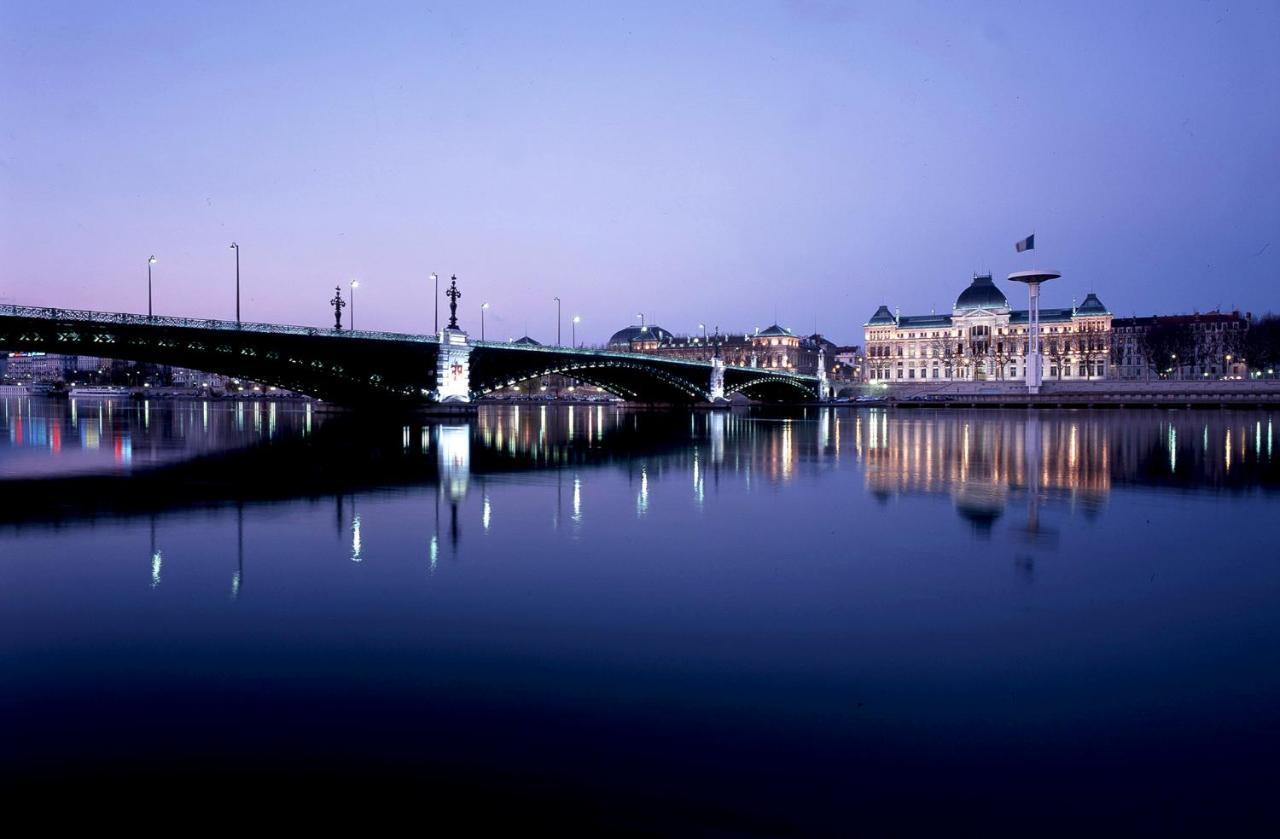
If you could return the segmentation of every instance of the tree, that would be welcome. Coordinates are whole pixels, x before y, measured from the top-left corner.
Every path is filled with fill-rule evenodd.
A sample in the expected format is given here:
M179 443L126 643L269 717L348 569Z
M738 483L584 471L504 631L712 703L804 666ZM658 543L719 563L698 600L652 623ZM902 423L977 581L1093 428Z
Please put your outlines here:
M1091 327L1079 335L1079 345L1080 357L1086 366L1089 375L1094 375L1095 365L1101 365L1111 354L1111 342L1109 334L1096 327Z
M1267 314L1252 322L1245 333L1243 340L1243 354L1249 368L1265 375L1274 375L1273 371L1280 365L1280 317L1273 314Z
M1165 321L1157 318L1143 336L1142 343L1144 353L1147 363L1156 374L1161 377L1192 361L1196 351L1196 342L1194 332L1188 324Z
M1056 379L1060 380L1063 374L1066 361L1069 354L1069 343L1066 334L1052 334L1042 338L1043 343L1042 352L1051 361L1051 372Z

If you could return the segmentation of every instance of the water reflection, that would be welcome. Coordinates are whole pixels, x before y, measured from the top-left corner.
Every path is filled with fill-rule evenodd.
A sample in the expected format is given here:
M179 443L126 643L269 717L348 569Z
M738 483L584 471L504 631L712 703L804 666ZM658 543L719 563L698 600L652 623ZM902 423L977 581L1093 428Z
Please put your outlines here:
M1027 532L1035 532L1039 505L1063 504L1095 515L1119 484L1236 491L1277 485L1270 412L1102 412L906 411L813 409L790 415L738 411L670 415L599 406L559 408L545 406L484 409L473 421L440 423L421 420L396 426L396 446L384 446L379 425L348 416L314 417L311 405L176 403L70 403L25 398L4 400L0 447L0 490L37 490L50 479L128 472L163 481L218 467L205 456L222 452L241 459L234 467L243 477L251 471L284 496L301 466L339 488L400 484L437 484L449 511L451 543L459 540L458 509L471 493L475 477L516 470L571 469L572 522L583 522L583 497L591 493L591 468L620 467L632 483L635 515L642 517L651 509L654 482L684 471L697 509L729 478L748 491L789 484L799 476L835 469L860 475L867 492L883 501L908 494L948 496L960 515L985 531L1014 503L1029 504ZM339 527L350 529L352 561L363 560L359 515L346 520L339 491ZM493 525L493 498L485 492L480 515L484 533ZM253 487L224 487L231 501ZM314 492L314 482L297 481L295 492Z
M613 794L663 801L676 794L743 812L772 808L784 835L790 823L856 791L908 803L936 788L995 798L988 813L1021 806L1035 818L1110 766L1120 767L1092 795L1147 777L1153 789L1186 791L1198 767L1246 767L1258 733L1277 731L1280 568L1264 550L1280 478L1267 411L888 411L845 408L667 413L593 405L485 407L473 420L371 419L283 403L77 404L11 400L0 414L0 634L9 639L0 718L23 720L4 729L0 770L57 772L90 757L223 754L237 767L301 754L339 770L426 760L546 781L549 762L569 786L611 778ZM779 765L796 783L779 786Z

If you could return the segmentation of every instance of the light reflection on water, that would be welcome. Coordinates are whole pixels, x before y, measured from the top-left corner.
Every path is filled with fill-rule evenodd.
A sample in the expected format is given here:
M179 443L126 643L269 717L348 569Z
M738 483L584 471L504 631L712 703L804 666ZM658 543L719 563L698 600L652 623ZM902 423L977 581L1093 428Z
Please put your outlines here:
M823 830L890 801L937 802L1010 818L1048 808L1068 792L1082 816L1147 813L1134 802L1159 792L1169 819L1196 816L1189 803L1253 816L1244 798L1276 781L1276 763L1256 759L1280 751L1280 569L1269 547L1280 485L1269 412L1169 411L1096 412L811 410L665 414L597 405L484 407L473 420L366 422L293 403L64 403L9 399L0 436L0 633L10 682L0 719L25 719L0 767L56 778L61 767L120 753L161 761L212 751L231 761L288 761L289 750L381 762L412 774L465 763L509 777L553 778L562 789L681 802L667 817L701 808ZM264 752L260 742L286 718L297 739ZM103 668L128 675L111 680L119 704L98 701ZM206 699L266 686L252 705Z

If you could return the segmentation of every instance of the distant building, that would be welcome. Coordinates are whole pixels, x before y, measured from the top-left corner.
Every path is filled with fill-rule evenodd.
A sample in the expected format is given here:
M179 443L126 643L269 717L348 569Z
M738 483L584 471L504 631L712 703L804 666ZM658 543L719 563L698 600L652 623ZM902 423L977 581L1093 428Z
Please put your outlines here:
M819 334L803 337L782 326L775 324L765 329L744 333L678 336L657 325L630 326L616 332L608 341L608 349L620 352L635 352L709 362L717 352L728 366L773 368L807 375L817 374L819 354L830 376L838 363L835 358L838 345Z
M1014 310L989 274L975 275L970 285L960 293L950 314L898 316L882 304L864 326L866 382L905 383L923 381L1026 380L1028 310ZM1096 295L1090 292L1079 306L1040 309L1043 374L1044 380L1088 381L1108 378L1112 315Z
M6 377L21 382L51 382L63 380L70 358L57 354L50 354L39 352L17 352L7 354Z
M1243 351L1251 316L1236 311L1225 313L1216 312L1121 318L1113 319L1112 364L1119 378L1129 380L1242 378L1248 374Z

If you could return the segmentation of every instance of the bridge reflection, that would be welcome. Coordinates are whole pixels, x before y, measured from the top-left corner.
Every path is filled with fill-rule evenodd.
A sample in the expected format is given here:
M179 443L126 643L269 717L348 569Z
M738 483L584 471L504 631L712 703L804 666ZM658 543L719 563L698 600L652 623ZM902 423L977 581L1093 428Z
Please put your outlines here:
M91 518L145 516L153 525L148 557L152 586L161 587L175 558L164 550L163 513L181 508L234 506L237 525L232 597L244 590L246 506L299 499L333 498L339 537L348 560L361 564L376 560L360 499L367 493L398 487L431 493L432 527L425 553L431 570L445 557L458 558L466 532L488 539L504 527L511 510L495 503L492 482L513 473L530 473L535 487L554 481L554 491L533 494L550 527L577 534L599 515L618 516L614 497L623 486L630 516L647 517L683 504L701 515L722 492L768 494L798 480L819 488L822 500L813 517L840 516L850 496L867 493L885 505L906 494L947 498L979 536L1004 527L1031 546L1052 544L1055 532L1041 514L1052 509L1085 516L1099 515L1111 494L1130 486L1230 493L1280 489L1272 414L1263 412L1157 412L895 411L821 408L796 411L645 412L608 405L493 407L464 422L384 424L349 414L318 415L303 406L271 403L96 403L89 406L21 398L0 405L0 522L7 527L41 526ZM77 452L113 455L78 463ZM76 464L69 474L59 466L67 458ZM77 474L88 463L101 471Z

